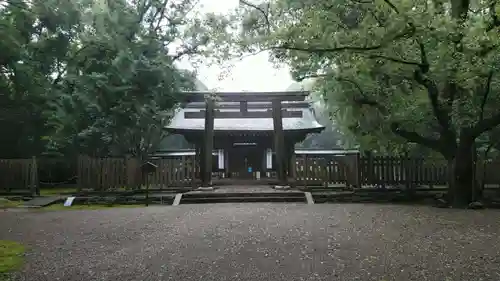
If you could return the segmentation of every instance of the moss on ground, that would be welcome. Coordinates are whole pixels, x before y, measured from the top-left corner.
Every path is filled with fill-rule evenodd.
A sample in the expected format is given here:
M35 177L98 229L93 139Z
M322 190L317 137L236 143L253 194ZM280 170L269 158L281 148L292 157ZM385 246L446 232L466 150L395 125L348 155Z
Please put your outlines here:
M24 257L25 247L17 242L12 241L0 240L0 279L1 281L5 280L9 280L9 274L15 271L20 269L24 261Z
M145 205L134 204L124 205L117 204L115 205L93 204L78 205L74 205L69 207L66 207L62 204L55 204L45 207L38 209L40 210L45 210L60 211L65 210L63 211L70 210L100 210L104 209L121 208L132 208L145 207Z
M40 195L45 196L52 196L61 195L76 194L78 191L77 187L73 186L62 186L60 187L45 187L40 189ZM118 188L111 190L114 191L127 191L127 188L123 187L122 188Z
M77 192L77 188L73 187L55 187L53 188L44 188L40 189L40 195L45 196L50 196L64 194L76 193Z
M23 201L17 201L9 200L4 198L0 198L0 208L11 208L16 207L22 205Z

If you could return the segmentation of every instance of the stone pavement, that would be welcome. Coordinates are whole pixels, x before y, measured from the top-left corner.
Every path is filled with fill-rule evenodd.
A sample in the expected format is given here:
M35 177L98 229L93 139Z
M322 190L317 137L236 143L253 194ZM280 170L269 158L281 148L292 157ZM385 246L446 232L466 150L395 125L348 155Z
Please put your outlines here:
M0 212L0 238L24 242L30 249L24 269L14 276L14 280L54 281L99 280L141 281L170 280L242 280L246 281L277 280L367 280L380 281L384 280L487 281L500 281L500 212L492 210L478 211L454 210L392 205L332 204L313 205L297 204L205 204L195 205L103 210L16 213L12 212Z

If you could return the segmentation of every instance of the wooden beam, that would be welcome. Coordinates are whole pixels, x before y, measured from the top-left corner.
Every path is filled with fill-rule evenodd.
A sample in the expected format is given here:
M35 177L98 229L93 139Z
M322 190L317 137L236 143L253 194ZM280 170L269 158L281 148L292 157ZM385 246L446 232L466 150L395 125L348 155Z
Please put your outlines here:
M271 109L267 111L250 111L244 112L236 111L232 112L224 111L214 111L214 118L222 119L239 118L248 118L252 119L257 118L273 118L273 113ZM281 114L282 118L303 118L303 111L290 111L283 109ZM205 110L201 110L196 112L184 112L184 118L189 119L200 119L205 118Z
M293 140L288 140L287 147L287 165L288 171L287 169L288 175L288 177L292 178L295 182L296 172L296 166L295 147L294 149L295 143L294 144Z
M310 103L305 101L301 102L283 103L281 107L285 109L289 108L300 109L310 108ZM268 102L250 103L247 102L247 109L272 109L272 103ZM241 109L241 103L218 103L215 107L215 109ZM205 109L205 104L201 102L194 102L192 103L187 103L183 108L198 109Z
M246 101L240 101L240 112L244 114L246 114L248 111L248 102Z
M287 101L304 101L309 94L309 92L303 91L291 91L289 92L219 92L214 94L217 96L219 102L228 102L232 101L234 102L247 101L251 102L252 101L256 102L258 101L265 102L269 102L274 100ZM205 96L212 93L206 92L185 92L182 94L184 98L183 102L201 102L205 100Z
M196 155L195 160L196 161L199 168L199 173L197 173L197 180L201 180L203 176L204 172L204 163L203 156L204 158L203 148L203 144L198 142L196 145L196 149L195 151Z
M209 98L206 101L206 110L207 114L205 116L205 125L203 155L203 163L202 186L207 187L212 185L212 177L211 179L212 171L212 157L214 137L214 101Z
M282 118L281 101L278 99L272 101L273 109L273 114L274 136L274 148L276 156L276 171L278 179L280 185L286 185L287 181L285 159L285 145L283 128L282 123Z

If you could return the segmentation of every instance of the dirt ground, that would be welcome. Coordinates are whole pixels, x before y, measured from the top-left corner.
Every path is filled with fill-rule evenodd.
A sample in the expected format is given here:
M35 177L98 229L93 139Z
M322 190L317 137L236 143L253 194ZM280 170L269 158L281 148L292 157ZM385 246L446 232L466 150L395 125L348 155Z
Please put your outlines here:
M380 281L384 280L489 281L500 281L500 211L491 210L477 211L442 209L408 206L364 204L212 204L124 209L32 212L0 212L0 238L22 242L28 247L26 262L21 272L14 275L14 280L62 280L66 281L87 280L148 280L260 280L369 280Z

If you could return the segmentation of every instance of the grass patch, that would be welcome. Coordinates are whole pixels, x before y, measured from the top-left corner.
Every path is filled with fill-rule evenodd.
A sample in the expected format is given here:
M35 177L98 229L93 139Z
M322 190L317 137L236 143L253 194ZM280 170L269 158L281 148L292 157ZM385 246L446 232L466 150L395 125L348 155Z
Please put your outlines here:
M23 255L25 251L25 247L17 242L10 241L0 240L0 280L9 280L8 275L14 271L18 270L22 265L24 261L24 257Z
M23 201L14 201L3 198L0 198L0 208L13 208L19 206L23 204Z
M63 187L65 186L61 187L45 187L40 189L40 195L43 196L53 196L60 195L77 194L78 191L76 186L71 186ZM112 192L128 191L125 187L120 188L106 190Z
M52 196L56 195L72 193L76 193L77 192L77 188L75 187L57 187L53 188L44 188L40 189L40 195L45 196Z
M54 211L69 210L100 210L104 209L121 208L134 208L145 207L145 205L135 204L120 205L120 204L115 205L95 204L74 205L69 207L66 207L62 204L54 204L39 209L42 210L50 210Z

